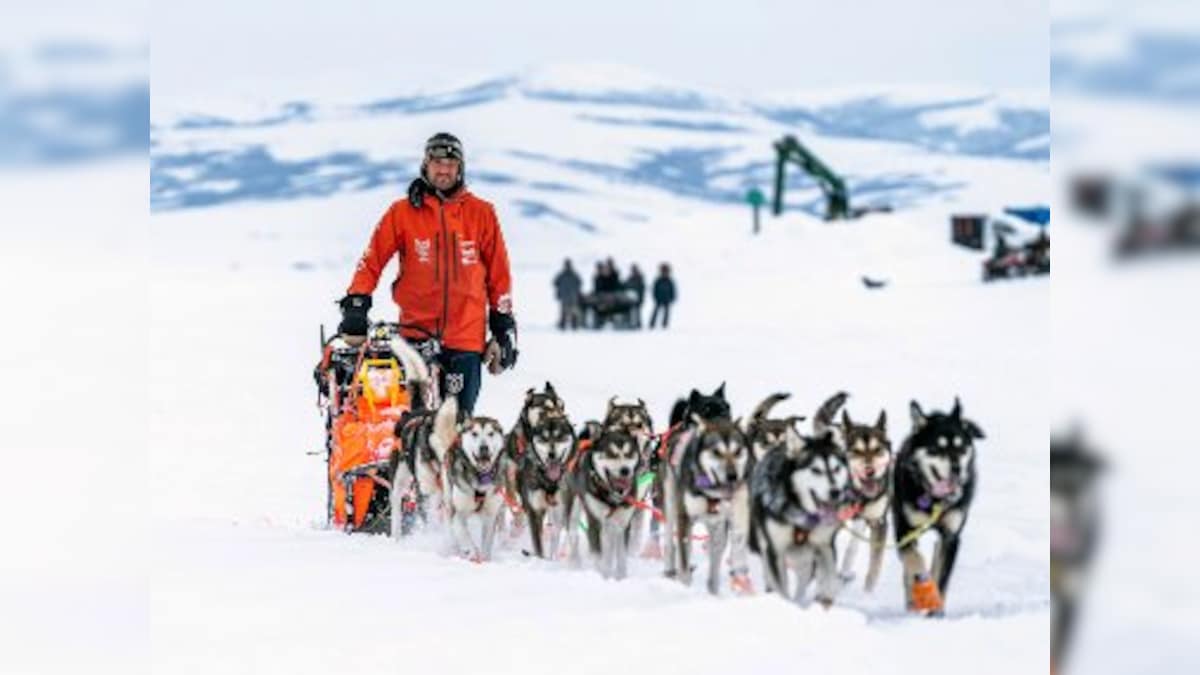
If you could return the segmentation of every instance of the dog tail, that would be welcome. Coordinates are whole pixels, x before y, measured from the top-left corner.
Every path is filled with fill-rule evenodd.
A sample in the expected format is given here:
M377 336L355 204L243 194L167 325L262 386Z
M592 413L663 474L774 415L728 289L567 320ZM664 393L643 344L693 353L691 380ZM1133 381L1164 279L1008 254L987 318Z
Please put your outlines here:
M456 396L451 395L444 401L435 414L432 432L430 436L430 444L438 458L439 462L444 462L447 452L456 440L459 407Z
M406 380L405 386L411 391L414 410L420 410L424 409L425 392L431 383L431 376L427 365L419 353L403 338L398 337L392 339L388 345L402 365Z
M813 420L814 432L818 436L835 425L835 416L848 397L847 392L838 392L823 403L817 412Z
M766 419L771 409L778 403L789 398L791 394L780 392L769 396L758 405L754 410L750 419L750 427L756 426Z

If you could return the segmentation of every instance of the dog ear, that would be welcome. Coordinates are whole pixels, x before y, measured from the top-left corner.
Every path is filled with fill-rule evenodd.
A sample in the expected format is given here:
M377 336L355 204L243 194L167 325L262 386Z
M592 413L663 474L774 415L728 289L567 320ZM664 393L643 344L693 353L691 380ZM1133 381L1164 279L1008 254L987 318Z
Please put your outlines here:
M874 426L877 431L882 432L886 431L886 410L881 410L881 411L876 421Z
M852 421L849 415L847 410L843 409L842 412L842 426L848 429L853 426Z
M956 420L961 420L962 408L961 403L959 398L956 394L954 401L954 404L950 414L950 417Z
M713 392L713 396L725 400L725 389L726 383L723 381L717 389Z
M646 410L646 405L643 399L639 397L637 400L638 406Z
M548 394L557 399L558 398L555 390L552 384L548 381L546 381L544 390Z
M922 428L927 423L927 417L922 410L918 402L915 399L910 401L910 414L914 430Z
M610 415L612 411L616 404L617 398L614 394L609 400L607 405L606 414L606 419Z
M964 418L961 422L968 434L975 439L984 439L985 436L982 430L977 424L972 421Z

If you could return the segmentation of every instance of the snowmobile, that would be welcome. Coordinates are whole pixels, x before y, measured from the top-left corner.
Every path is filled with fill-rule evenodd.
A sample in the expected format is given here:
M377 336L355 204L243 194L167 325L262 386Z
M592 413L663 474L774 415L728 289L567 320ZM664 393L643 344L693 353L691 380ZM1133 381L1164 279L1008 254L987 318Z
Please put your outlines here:
M327 466L326 524L350 532L388 533L391 527L389 497L390 486L389 459L396 444L395 427L405 413L414 409L432 409L440 405L439 378L437 359L441 344L436 336L419 327L391 322L373 323L365 339L354 340L340 334L325 340L322 329L322 358L313 371L318 390L318 405L325 415L325 446L324 453ZM431 376L429 386L413 387L403 359L395 353L392 344L396 339L404 340L401 331L421 333L425 339L410 343L428 367Z

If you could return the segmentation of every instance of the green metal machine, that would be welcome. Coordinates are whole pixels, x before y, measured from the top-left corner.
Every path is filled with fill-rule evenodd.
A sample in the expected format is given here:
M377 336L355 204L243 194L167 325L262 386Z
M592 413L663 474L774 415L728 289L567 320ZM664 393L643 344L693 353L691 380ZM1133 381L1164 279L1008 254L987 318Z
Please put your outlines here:
M777 154L776 163L773 213L777 216L782 213L785 187L785 171L787 162L793 162L815 179L828 200L825 220L845 219L853 217L850 211L848 192L844 181L798 141L794 136L788 135L773 144Z

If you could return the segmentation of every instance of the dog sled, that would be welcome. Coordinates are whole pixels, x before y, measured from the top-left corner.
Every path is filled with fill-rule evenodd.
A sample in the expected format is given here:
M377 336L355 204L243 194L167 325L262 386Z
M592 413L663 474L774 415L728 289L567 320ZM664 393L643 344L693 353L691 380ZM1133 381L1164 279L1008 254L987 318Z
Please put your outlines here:
M411 409L433 409L440 403L436 375L429 378L428 386L416 386L414 354L420 358L431 373L436 373L440 343L435 336L418 327L390 322L380 322L372 325L365 339L352 340L340 335L322 339L322 357L314 371L318 392L318 404L325 416L325 456L327 467L326 523L349 532L387 533L391 530L389 496L391 480L390 459L398 441L395 432L397 424ZM409 343L413 351L397 350L397 341L406 342L402 332L419 332L425 339Z

